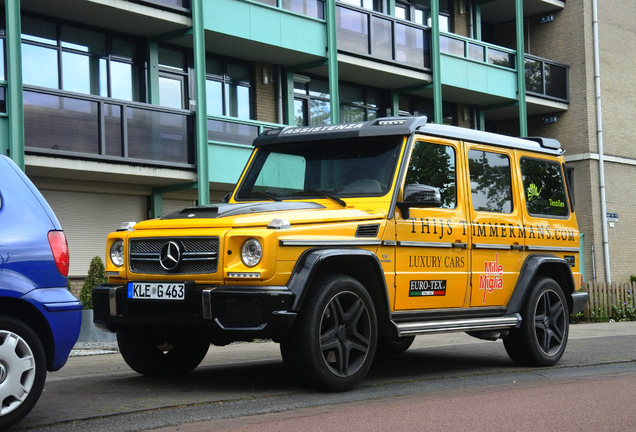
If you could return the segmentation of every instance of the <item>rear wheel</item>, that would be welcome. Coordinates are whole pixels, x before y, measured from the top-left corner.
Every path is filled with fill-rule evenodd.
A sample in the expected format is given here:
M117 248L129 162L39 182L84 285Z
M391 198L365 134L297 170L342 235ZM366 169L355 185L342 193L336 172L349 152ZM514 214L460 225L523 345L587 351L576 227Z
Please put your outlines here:
M41 341L35 332L23 322L7 316L0 316L0 431L16 423L26 416L36 404L42 392L46 377L46 356Z
M539 278L535 283L521 310L522 320L520 328L512 330L504 340L504 345L508 354L513 361L522 365L533 366L552 366L560 360L566 348L569 330L569 324L568 309L565 296L560 286L552 278Z
M299 379L326 389L340 391L352 388L362 380L370 368L375 352L377 340L377 323L375 309L370 295L357 280L345 275L329 275L318 280L307 297L289 334L281 343L281 352L285 363Z
M142 328L124 327L117 332L117 339L120 351L125 361L132 369L141 374L151 376L173 376L187 374L197 367L206 355L210 345L209 340L193 330L185 329L179 332L170 331L166 328Z

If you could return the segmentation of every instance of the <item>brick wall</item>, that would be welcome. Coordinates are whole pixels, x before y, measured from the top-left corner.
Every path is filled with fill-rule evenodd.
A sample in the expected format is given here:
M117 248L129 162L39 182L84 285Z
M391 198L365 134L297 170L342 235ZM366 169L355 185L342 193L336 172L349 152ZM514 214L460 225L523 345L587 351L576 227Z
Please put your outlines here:
M255 87L254 96L256 120L273 123L277 123L277 106L276 93L277 83L276 70L274 66L262 63L254 63L255 83ZM264 76L267 76L267 85L264 81Z

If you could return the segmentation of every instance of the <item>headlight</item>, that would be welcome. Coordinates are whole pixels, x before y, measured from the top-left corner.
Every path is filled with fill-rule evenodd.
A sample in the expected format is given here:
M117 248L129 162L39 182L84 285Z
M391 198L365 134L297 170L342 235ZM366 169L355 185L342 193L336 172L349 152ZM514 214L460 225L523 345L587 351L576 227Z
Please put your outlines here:
M117 240L111 245L110 250L110 258L112 263L118 267L122 267L124 263L124 242L121 240Z
M262 258L263 252L262 246L258 240L254 238L250 238L244 242L241 248L241 258L244 265L248 267L252 267L256 266L260 262Z

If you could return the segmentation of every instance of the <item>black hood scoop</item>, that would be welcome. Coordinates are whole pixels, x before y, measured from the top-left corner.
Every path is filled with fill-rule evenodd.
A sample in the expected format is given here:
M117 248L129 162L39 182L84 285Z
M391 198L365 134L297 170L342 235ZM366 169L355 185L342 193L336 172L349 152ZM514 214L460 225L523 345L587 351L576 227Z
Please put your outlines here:
M257 202L255 203L221 204L216 204L192 207L186 208L180 211L172 213L161 218L163 220L178 219L217 218L257 213L282 211L293 210L308 210L326 208L318 203L308 202Z

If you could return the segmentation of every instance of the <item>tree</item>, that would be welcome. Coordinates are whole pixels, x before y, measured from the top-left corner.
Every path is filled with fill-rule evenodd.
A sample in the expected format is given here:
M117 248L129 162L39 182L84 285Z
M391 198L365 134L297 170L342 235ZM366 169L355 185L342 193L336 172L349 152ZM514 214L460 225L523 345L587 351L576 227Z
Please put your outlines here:
M105 267L103 262L99 256L95 256L91 261L89 267L88 275L81 290L79 298L83 305L84 309L92 309L92 289L99 285L107 282Z

